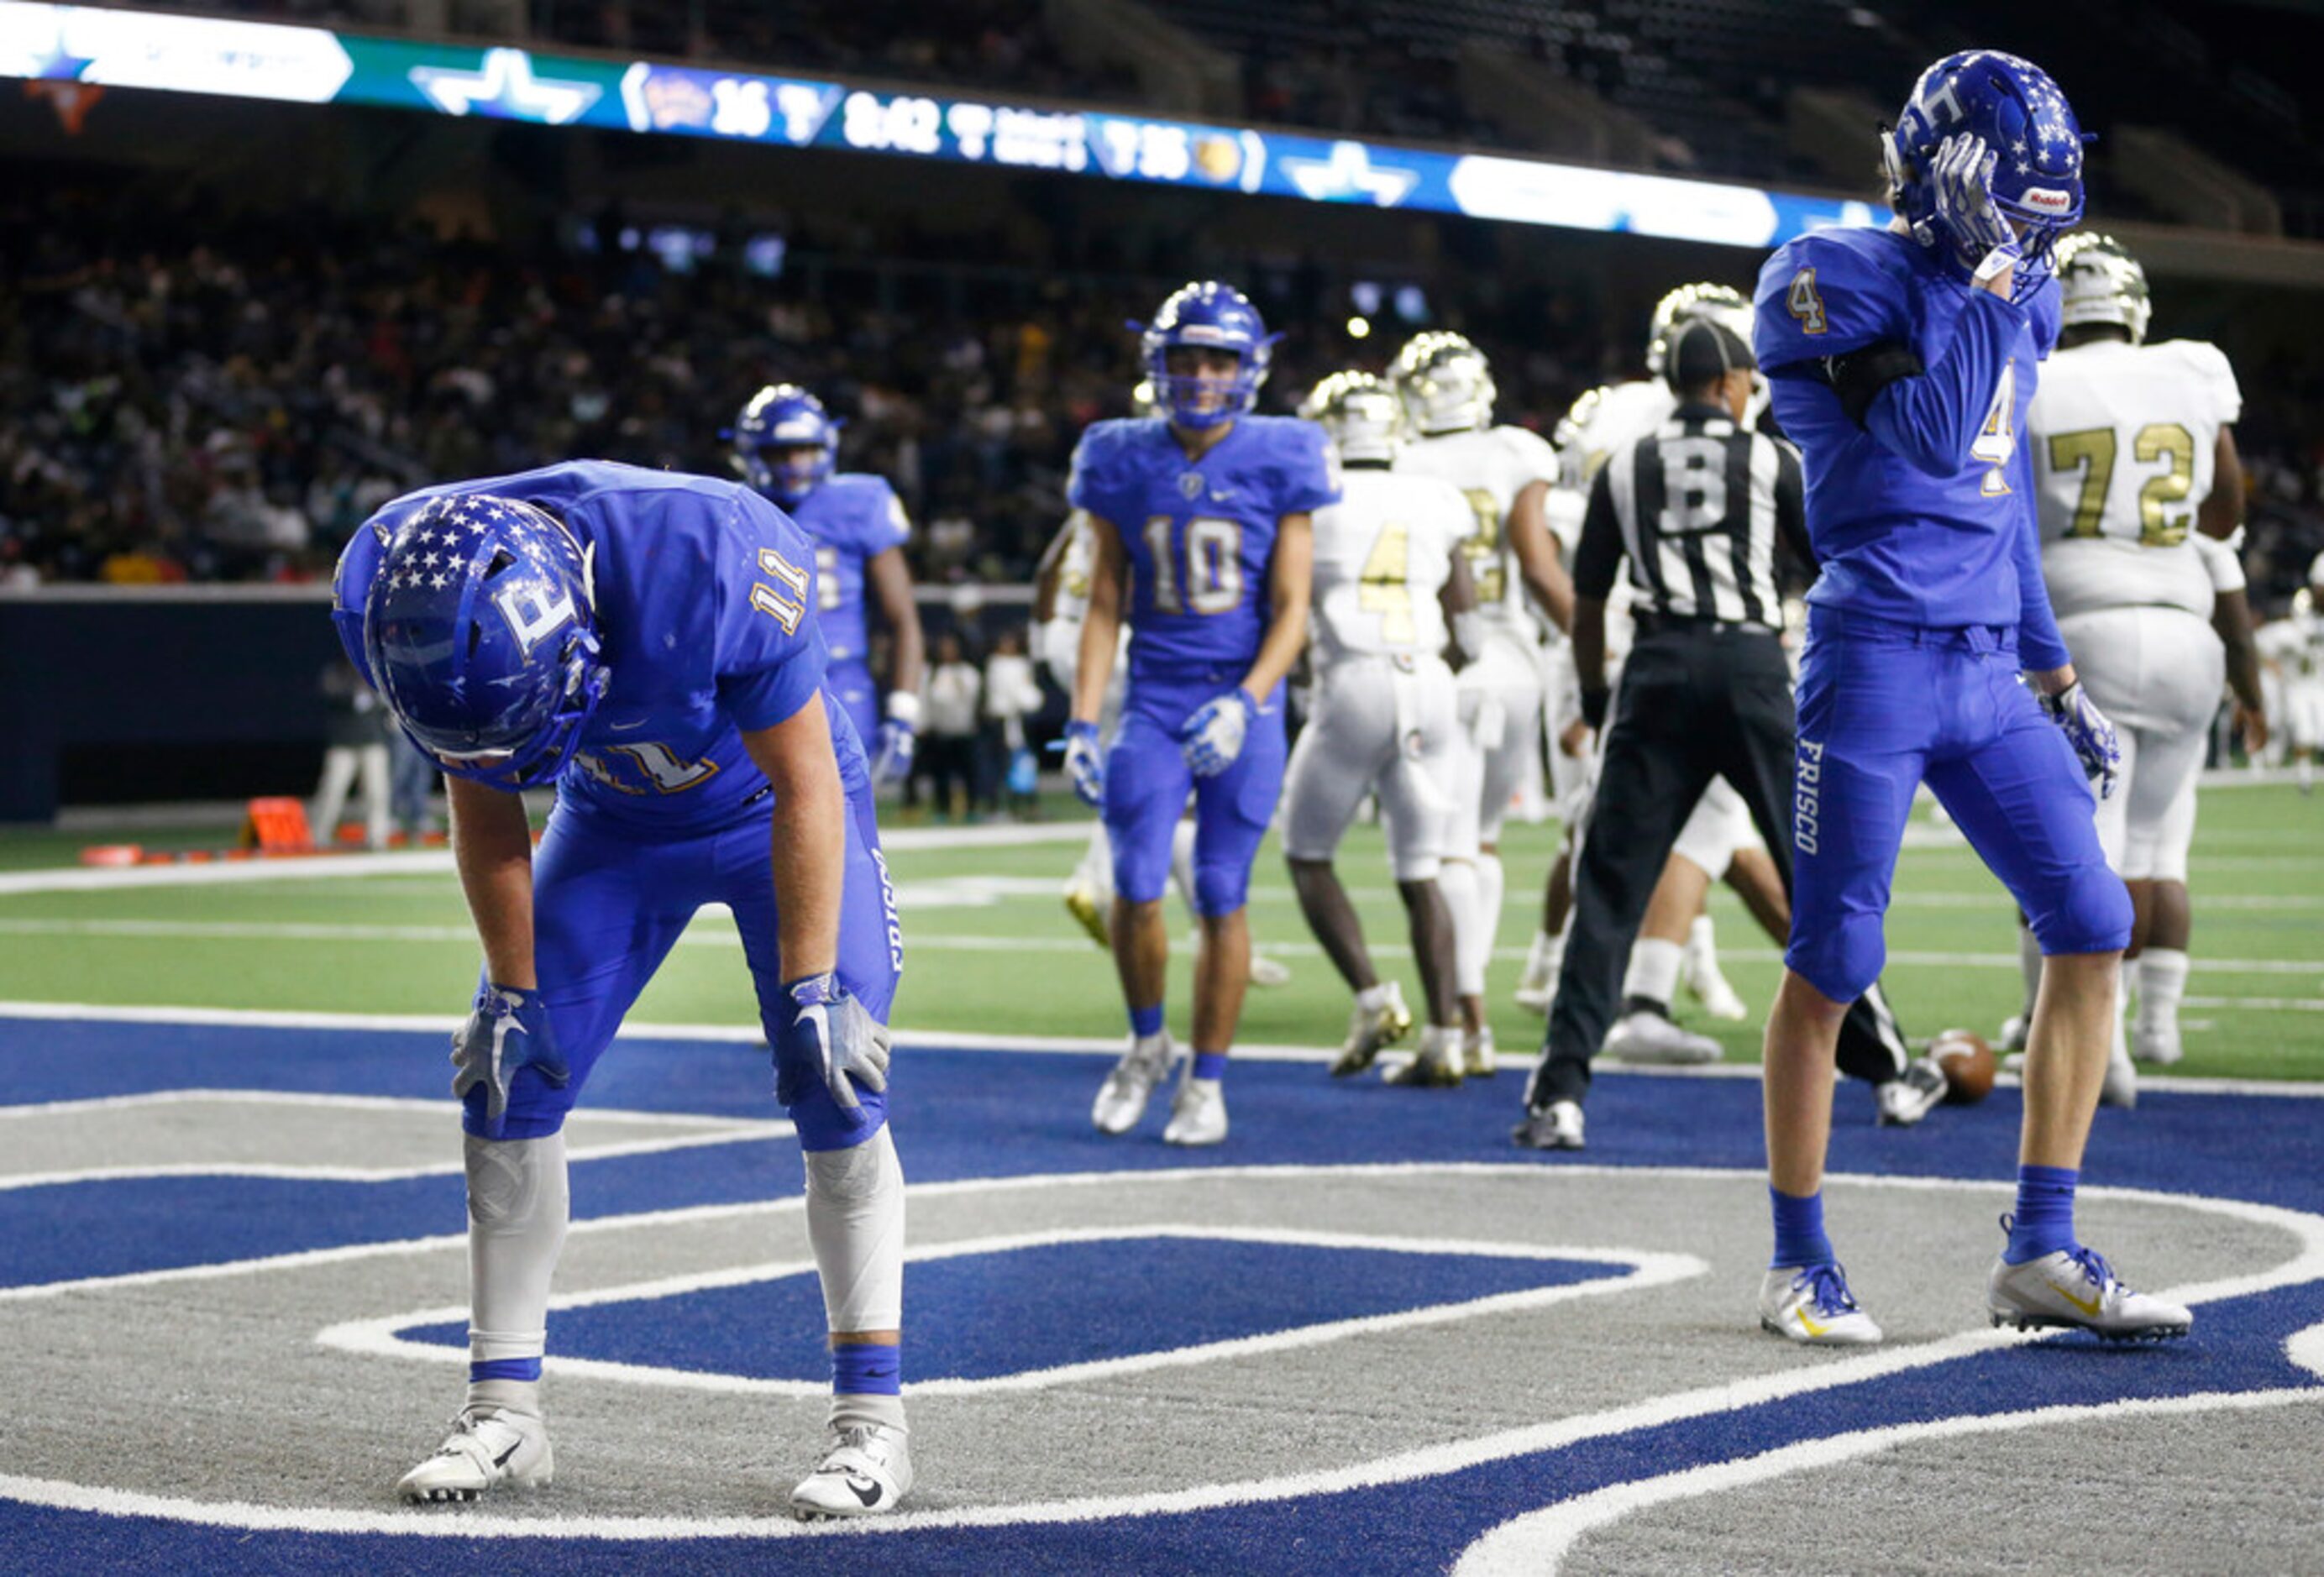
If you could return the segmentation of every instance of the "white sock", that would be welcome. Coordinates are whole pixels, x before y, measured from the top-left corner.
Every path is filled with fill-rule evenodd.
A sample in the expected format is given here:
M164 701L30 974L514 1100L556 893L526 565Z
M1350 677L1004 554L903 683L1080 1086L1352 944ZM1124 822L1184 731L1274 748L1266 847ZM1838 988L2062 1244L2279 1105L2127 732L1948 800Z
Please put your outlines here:
M495 1140L463 1136L469 1212L471 1402L538 1414L536 1379L481 1372L479 1366L530 1362L535 1372L545 1351L546 1315L551 1279L567 1227L569 1199L565 1139L561 1131L534 1139Z
M1536 957L1545 968L1562 971L1563 956L1566 944L1566 933L1561 930L1554 933L1545 931L1537 932L1534 945Z
M1173 837L1171 864L1172 881L1190 910L1200 913L1196 906L1196 887L1194 860L1195 823L1182 817L1176 825Z
M2137 962L2139 991L2136 1019L2141 1027L2175 1024L2190 965L2190 955L2183 950L2148 947Z
M1506 889L1503 863L1497 853L1480 851L1477 863L1477 904L1480 916L1484 962L1480 964L1479 989L1481 993L1483 982L1482 970L1489 962L1501 922Z
M1666 1011L1675 991L1684 950L1683 945L1658 938L1640 937L1633 944L1623 983L1623 997L1641 997L1661 1005Z
M1706 972L1717 969L1715 929L1713 921L1708 914L1697 916L1691 923L1685 946L1691 966L1699 972Z
M1367 1011L1376 1011L1386 1006L1397 993L1394 982L1379 982L1357 993L1357 1003Z
M2022 1012L2030 1026L2043 973L2043 957L2038 941L2029 928L2021 925L2018 933L2018 953L2024 994Z
M1489 943L1479 910L1479 887L1477 865L1465 860L1445 860L1439 870L1438 884L1451 916L1454 932L1457 993L1464 997L1482 995Z
M1113 893L1111 847L1102 821L1095 825L1091 837L1074 873L1076 881L1093 890L1102 910L1110 908Z

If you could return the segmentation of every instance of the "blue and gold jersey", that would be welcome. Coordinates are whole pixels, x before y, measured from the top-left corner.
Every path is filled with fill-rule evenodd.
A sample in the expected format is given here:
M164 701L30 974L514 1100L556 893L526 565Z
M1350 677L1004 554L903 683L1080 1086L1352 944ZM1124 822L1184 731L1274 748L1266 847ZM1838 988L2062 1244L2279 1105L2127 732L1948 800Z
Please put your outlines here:
M1755 351L1769 378L1775 418L1803 454L1808 526L1821 566L1810 604L1844 608L1919 627L2014 626L2027 667L2048 669L2066 661L2041 577L2030 450L2024 444L2025 413L2058 330L2058 289L2052 281L2022 308L1950 277L1938 258L1905 234L1866 228L1832 228L1801 236L1777 251L1762 269L1756 298ZM1861 425L1849 415L1827 373L1827 360L1882 346L1898 346L1918 359L1921 373L1893 381L1872 400Z
M343 558L336 586L335 620L359 668L363 667L360 613L378 562L378 543L408 515L438 496L490 494L531 503L561 521L584 551L604 659L612 686L583 732L558 785L560 800L643 837L687 837L737 822L769 787L743 748L740 734L788 720L822 687L827 659L816 620L814 544L779 509L740 484L585 460L516 475L441 484L393 500L359 532ZM843 779L853 794L869 781L862 747L838 706L826 703Z
M1074 453L1069 502L1116 527L1131 566L1130 673L1132 684L1240 674L1256 658L1271 615L1268 574L1280 519L1340 501L1337 465L1321 428L1298 419L1244 415L1198 460L1190 460L1163 419L1101 421L1087 429Z
M910 527L901 502L885 478L867 474L841 473L831 475L807 493L790 512L792 519L813 541L816 561L817 616L832 662L863 661L868 649L866 567L870 560L908 540Z

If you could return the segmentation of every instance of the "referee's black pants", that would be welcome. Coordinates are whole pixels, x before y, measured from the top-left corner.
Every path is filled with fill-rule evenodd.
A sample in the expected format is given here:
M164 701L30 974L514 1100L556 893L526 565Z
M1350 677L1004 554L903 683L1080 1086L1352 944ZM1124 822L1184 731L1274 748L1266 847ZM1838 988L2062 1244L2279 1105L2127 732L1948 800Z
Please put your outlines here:
M1792 871L1788 812L1793 788L1795 714L1790 666L1776 635L1761 628L1710 622L1653 622L1646 616L1623 671L1574 869L1574 903L1562 972L1542 1055L1527 1093L1527 1107L1538 1111L1557 1100L1582 1100L1591 1080L1591 1065L1617 1010L1632 943L1679 833L1714 775L1724 777L1742 798L1789 894ZM1877 1081L1903 1072L1906 1050L1876 991L1854 1005L1842 1037L1841 1065L1848 1072Z

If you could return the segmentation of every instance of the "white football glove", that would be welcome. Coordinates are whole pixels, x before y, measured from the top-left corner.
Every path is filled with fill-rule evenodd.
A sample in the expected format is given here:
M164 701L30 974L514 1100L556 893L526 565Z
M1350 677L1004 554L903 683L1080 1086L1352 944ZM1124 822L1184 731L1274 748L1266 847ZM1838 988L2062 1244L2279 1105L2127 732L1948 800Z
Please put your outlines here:
M2079 678L2058 695L2042 696L2042 706L2063 731L2089 779L2096 782L2098 797L2102 800L2110 798L2117 785L2122 759L2116 730L2090 699Z
M777 1100L788 1109L810 1094L816 1083L825 1086L842 1110L853 1111L861 1105L855 1085L878 1093L885 1091L891 1035L830 973L801 979L783 989L793 1008L792 1020L774 1046Z
M1238 759L1246 739L1254 706L1247 693L1239 686L1203 705L1188 720L1179 733L1185 759L1195 777L1209 778L1222 772Z
M1957 133L1940 144L1932 171L1936 211L1940 221L1959 244L1964 260L1970 263L1973 277L1982 284L2022 262L2023 254L2016 234L1993 200L1990 181L1998 160L1980 137Z
M1066 724L1065 745L1066 770L1076 795L1089 807L1102 808L1104 801L1105 760L1096 724L1076 720Z

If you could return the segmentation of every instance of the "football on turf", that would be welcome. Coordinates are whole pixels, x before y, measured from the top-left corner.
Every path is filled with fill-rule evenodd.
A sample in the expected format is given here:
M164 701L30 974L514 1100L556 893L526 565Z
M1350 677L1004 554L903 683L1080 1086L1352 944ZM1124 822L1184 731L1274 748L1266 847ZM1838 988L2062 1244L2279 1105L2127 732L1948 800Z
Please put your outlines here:
M1930 1043L1929 1054L1947 1077L1948 1088L1945 1102L1954 1104L1973 1104L1985 1099L1992 1091L1997 1067L1993 1049L1983 1038L1967 1029L1950 1028L1941 1031Z

